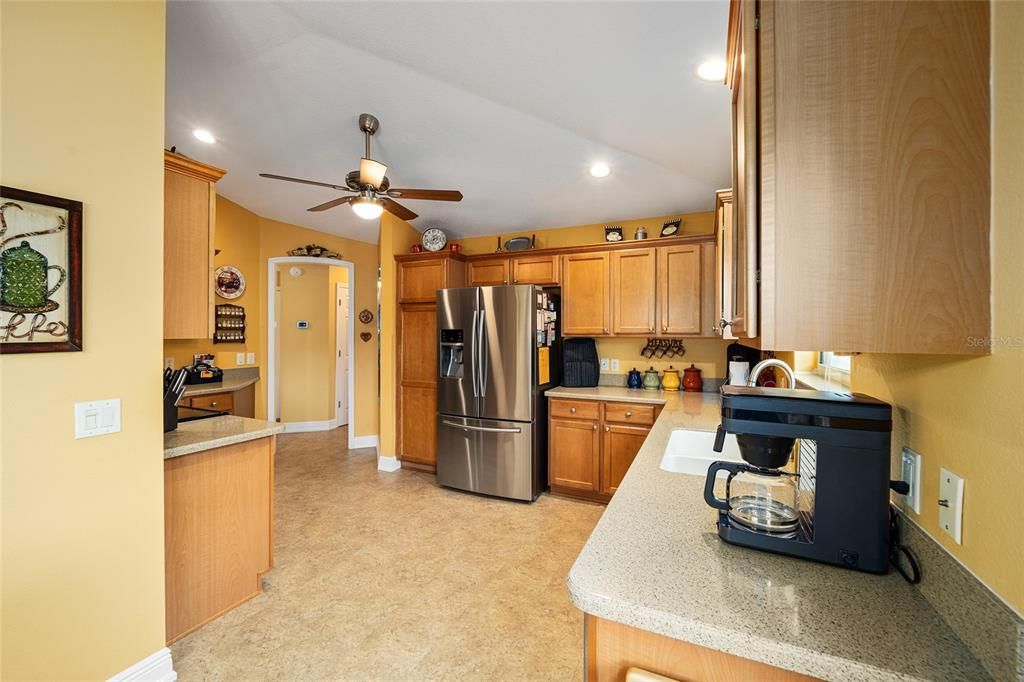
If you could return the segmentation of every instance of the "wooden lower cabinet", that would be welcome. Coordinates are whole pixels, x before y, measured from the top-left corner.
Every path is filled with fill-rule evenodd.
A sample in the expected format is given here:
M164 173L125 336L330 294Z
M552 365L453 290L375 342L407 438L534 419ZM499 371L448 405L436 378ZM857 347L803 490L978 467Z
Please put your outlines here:
M606 502L611 498L640 449L661 409L655 405L551 398L549 402L548 482L552 493Z
M260 576L273 567L273 473L275 437L259 439L164 460L165 623L166 643L171 643L261 592Z
M436 436L437 390L436 385L417 386L403 385L399 387L399 400L398 404L401 440L399 444L400 458L404 466L410 465L414 468L433 471L436 466Z
M223 411L229 414L234 414L234 394L231 392L218 393L195 396L189 399L189 406L200 409Z
M760 682L810 682L816 678L778 668L759 662L593 616L585 613L585 649L586 679L590 682L622 682L630 668L636 668L675 680L690 682L733 682L739 680L756 680Z

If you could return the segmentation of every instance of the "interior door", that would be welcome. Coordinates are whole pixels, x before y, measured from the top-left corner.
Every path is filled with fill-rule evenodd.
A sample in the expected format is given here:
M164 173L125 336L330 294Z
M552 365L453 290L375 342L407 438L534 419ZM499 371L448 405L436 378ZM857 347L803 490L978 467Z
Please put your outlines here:
M349 341L348 337L349 317L349 292L348 285L338 282L336 286L336 364L336 385L335 389L336 401L336 419L339 426L348 425L348 393Z
M484 287L479 290L481 304L480 329L477 337L480 341L479 359L481 406L481 417L521 421L531 421L533 416L532 390L533 386L533 356L536 345L536 314L535 289L528 285L514 286Z
M436 338L432 339L433 353L437 354L437 410L443 414L475 417L480 416L478 357L479 353L478 335L480 328L479 288L457 288L438 291L436 296L437 304L436 317L437 327Z

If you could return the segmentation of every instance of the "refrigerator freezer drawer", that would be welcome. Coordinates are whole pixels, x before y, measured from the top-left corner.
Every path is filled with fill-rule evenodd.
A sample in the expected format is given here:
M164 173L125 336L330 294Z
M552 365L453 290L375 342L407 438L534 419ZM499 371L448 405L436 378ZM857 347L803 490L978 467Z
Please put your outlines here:
M528 501L534 500L533 424L526 422L516 422L437 415L437 480L440 485L478 493Z

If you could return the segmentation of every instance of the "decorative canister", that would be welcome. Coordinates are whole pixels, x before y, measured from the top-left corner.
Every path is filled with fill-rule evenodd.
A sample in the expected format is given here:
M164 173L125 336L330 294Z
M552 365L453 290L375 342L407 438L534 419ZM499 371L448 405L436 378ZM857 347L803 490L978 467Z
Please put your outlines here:
M698 392L702 391L702 378L700 369L691 364L689 368L684 369L683 386L685 391Z
M646 240L648 235L646 230L644 226L640 226L635 230L634 239L637 240Z
M644 389L651 390L656 390L660 388L660 380L658 372L651 366L644 374L643 385Z
M31 248L28 241L21 241L20 246L7 249L0 257L0 303L8 311L42 311L43 308L52 309L54 305L48 305L48 299L66 280L66 271L58 265L49 265L46 257L41 253ZM50 270L56 270L59 280L52 286L48 286L48 275Z
M643 388L643 378L640 372L634 367L628 374L627 383L627 387L631 389L639 389Z
M662 389L669 391L679 391L681 382L680 381L679 371L675 369L670 365L668 369L664 370L662 380Z

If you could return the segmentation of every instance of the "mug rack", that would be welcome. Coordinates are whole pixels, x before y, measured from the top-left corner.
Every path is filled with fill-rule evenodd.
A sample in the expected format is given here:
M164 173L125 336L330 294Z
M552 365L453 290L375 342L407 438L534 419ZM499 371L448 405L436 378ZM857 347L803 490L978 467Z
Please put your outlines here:
M641 355L649 359L657 359L682 357L686 352L682 339L648 338L647 343L641 351Z
M245 343L246 316L244 307L232 304L218 304L215 308L215 327L213 343Z

